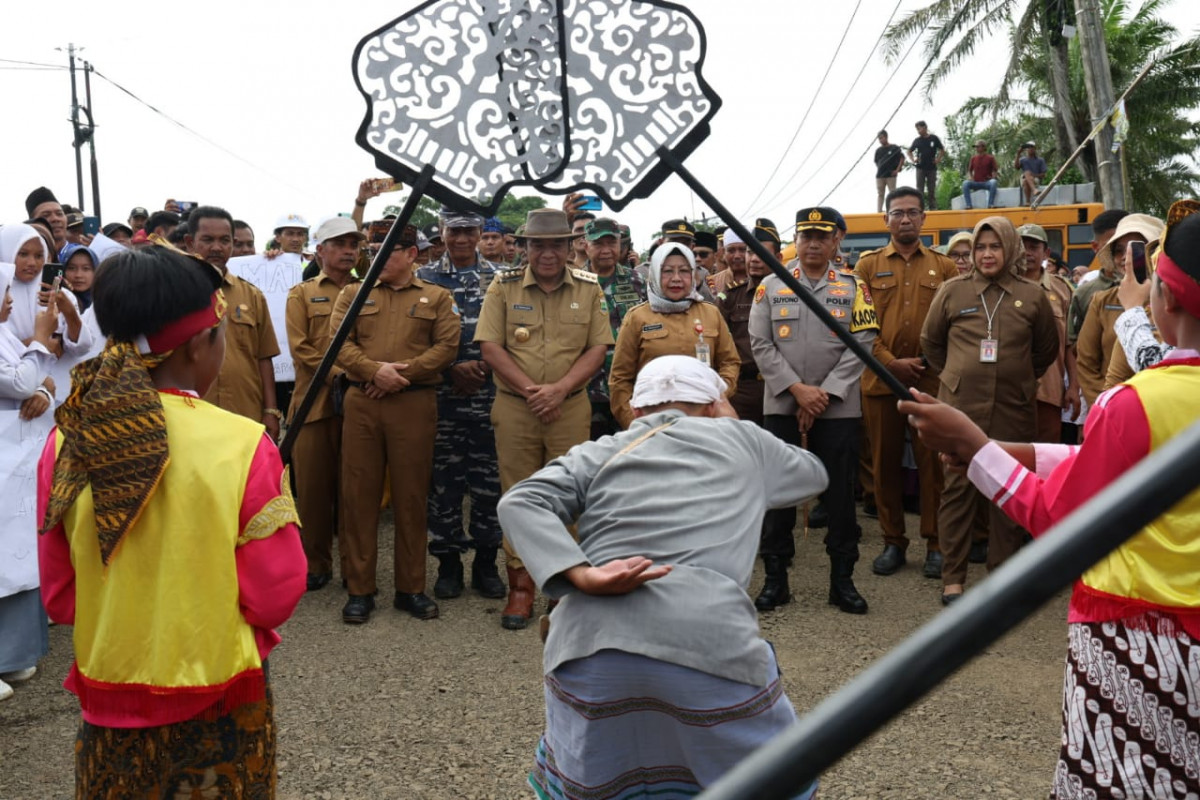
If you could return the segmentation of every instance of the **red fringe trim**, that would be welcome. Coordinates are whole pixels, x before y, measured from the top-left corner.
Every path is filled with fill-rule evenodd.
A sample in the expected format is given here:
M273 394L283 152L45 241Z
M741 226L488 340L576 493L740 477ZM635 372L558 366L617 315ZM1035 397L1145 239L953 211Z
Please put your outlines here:
M1181 631L1196 640L1200 640L1200 608L1165 606L1144 601L1110 594L1089 587L1077 581L1070 603L1071 618L1077 621L1120 621L1129 627L1174 639Z
M76 669L67 687L78 696L82 710L90 716L107 720L110 727L123 727L112 722L126 719L131 727L140 727L178 722L187 719L213 720L226 715L243 705L263 700L266 695L266 680L261 668L252 668L219 685L196 687L166 687L132 683L116 684L90 679Z

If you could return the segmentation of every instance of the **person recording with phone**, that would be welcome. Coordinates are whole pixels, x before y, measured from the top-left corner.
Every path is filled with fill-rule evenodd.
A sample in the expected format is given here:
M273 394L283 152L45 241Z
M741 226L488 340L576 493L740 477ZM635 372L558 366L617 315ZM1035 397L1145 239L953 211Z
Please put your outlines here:
M1126 273L1118 288L1117 297L1125 311L1119 316L1114 324L1116 335L1130 367L1135 373L1156 365L1168 357L1175 348L1159 339L1147 312L1150 298L1150 260L1152 256L1142 242L1131 242L1127 262L1133 266Z

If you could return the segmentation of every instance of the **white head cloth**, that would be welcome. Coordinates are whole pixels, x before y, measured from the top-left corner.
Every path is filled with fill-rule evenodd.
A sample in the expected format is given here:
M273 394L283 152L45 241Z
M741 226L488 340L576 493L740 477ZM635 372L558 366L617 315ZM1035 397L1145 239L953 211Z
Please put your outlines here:
M721 399L728 387L724 380L713 370L694 357L681 355L665 355L654 359L644 366L638 374L630 404L631 408L644 408L672 402L709 404Z
M744 243L740 236L731 228L727 228L723 235L723 243L725 247L727 247L732 244L737 244Z

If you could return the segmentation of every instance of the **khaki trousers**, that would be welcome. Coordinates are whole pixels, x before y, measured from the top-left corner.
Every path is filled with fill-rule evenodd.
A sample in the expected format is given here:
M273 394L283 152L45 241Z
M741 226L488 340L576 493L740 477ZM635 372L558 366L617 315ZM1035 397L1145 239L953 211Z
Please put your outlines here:
M973 529L976 525L981 506L986 509L989 527L987 568L989 572L1002 564L1022 546L1023 530L1002 511L981 494L967 478L965 473L947 472L938 516L939 528L939 540L944 559L942 577L944 585L965 584Z
M378 524L386 474L390 474L390 486L395 522L394 574L396 592L416 593L425 591L426 565L426 511L431 475L437 415L436 392L431 389L408 389L375 401L353 386L346 393L342 445L342 507L345 512L346 554L343 565L350 595L373 595L377 587Z
M345 575L345 554L344 521L340 517L338 504L340 460L343 420L339 415L304 424L295 441L292 457L296 490L296 501L301 523L302 541L308 564L307 570L310 575L332 574L332 542L336 531L342 574Z
M512 486L533 474L555 458L564 454L574 446L589 439L591 422L591 405L585 391L565 400L561 408L562 416L556 421L547 425L540 422L521 397L498 391L492 407L491 418L495 434L501 489L502 493L507 492ZM505 535L503 542L509 568L520 568L524 564Z
M903 503L903 476L902 463L908 426L906 418L897 411L895 398L891 395L875 396L863 395L863 417L871 447L875 500L885 543L895 545L906 552L909 542L906 533ZM913 432L911 439L919 476L921 513L920 532L928 551L935 552L940 549L938 538L938 515L943 493L943 474L937 453L929 450Z

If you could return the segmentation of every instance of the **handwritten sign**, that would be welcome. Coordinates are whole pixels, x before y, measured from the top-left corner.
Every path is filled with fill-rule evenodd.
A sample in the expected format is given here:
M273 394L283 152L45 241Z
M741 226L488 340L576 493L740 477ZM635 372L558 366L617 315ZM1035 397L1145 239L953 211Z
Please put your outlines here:
M5 488L6 501L0 504L0 598L39 587L37 549L37 462L53 423L53 414L46 413L31 421L20 420L18 410L1 410L0 416L0 482Z
M291 288L302 281L303 265L299 254L285 253L273 259L260 255L246 256L230 259L226 265L231 273L255 285L264 294L271 318L276 337L281 346L281 352L273 361L276 381L295 381L294 364L287 344L286 321L286 298Z

